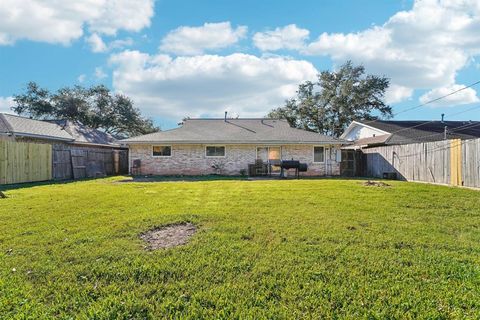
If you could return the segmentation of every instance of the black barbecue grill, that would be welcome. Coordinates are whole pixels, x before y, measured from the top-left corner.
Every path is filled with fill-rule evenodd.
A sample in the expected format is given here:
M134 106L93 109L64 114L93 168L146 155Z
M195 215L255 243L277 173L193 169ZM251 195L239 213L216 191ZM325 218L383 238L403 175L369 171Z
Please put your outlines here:
M306 172L308 169L308 165L305 163L300 163L300 161L291 159L293 160L282 160L280 164L281 170L281 177L284 177L284 170L295 169L295 175L298 179L299 177L299 172Z

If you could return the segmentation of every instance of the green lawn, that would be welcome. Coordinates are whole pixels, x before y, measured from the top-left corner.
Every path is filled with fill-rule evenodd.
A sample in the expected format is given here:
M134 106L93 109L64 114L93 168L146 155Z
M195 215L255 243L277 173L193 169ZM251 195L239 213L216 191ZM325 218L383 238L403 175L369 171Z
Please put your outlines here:
M427 318L480 318L480 191L392 181L391 188L364 187L359 180L216 181L136 183L119 183L122 177L62 184L43 185L7 190L8 199L0 199L0 319L87 318L91 319L226 318L248 319L277 318L379 318L384 319ZM167 250L146 251L138 234L155 226L188 220L199 226L199 231L188 245Z

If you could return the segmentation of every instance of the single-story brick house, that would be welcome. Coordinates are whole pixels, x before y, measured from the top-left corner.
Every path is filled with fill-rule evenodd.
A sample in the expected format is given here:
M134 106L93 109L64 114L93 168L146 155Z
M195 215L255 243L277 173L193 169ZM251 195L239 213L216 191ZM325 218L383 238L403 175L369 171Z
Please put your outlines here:
M281 160L297 160L308 165L307 175L317 176L330 175L339 175L341 156L340 148L344 141L320 134L290 127L287 121L270 119L202 119L187 119L177 128L122 140L121 142L129 147L129 158L130 172L134 174L151 175L200 175L216 173L231 175L238 175L242 172L248 172L247 167L259 159L268 164L268 169L272 175L280 172L279 164Z

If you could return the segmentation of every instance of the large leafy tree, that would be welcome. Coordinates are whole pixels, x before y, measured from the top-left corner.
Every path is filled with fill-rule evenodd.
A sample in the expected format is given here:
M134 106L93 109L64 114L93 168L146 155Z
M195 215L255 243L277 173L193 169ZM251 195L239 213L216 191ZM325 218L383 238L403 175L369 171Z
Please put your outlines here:
M25 92L14 96L15 105L12 110L20 115L24 115L34 119L44 120L47 119L63 119L75 121L90 127L102 130L115 136L121 138L154 132L160 130L154 126L152 121L142 116L138 108L134 107L132 100L123 94L113 93L106 87L102 85L98 85L87 88L79 86L70 87L66 87L52 93L47 90L40 87L34 82L30 82L27 86Z
M388 118L392 116L392 108L384 103L385 92L389 85L389 78L365 74L364 66L355 66L349 60L336 71L324 71L319 74L316 82L308 81L299 85L296 97L286 101L285 106L272 110L267 117L287 120L291 126L338 137L352 120L372 120L380 118Z

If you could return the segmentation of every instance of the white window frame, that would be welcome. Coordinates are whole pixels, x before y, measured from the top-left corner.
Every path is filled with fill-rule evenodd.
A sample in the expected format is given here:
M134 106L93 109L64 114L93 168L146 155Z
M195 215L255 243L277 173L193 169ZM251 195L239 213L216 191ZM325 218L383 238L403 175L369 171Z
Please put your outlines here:
M152 145L151 147L151 151L152 157L157 158L168 158L172 157L173 151L173 149L172 145ZM170 156L162 155L154 155L154 150L153 152L154 147L170 147Z
M205 153L205 157L208 158L225 158L227 153L227 150L226 145L205 145L205 150L204 148ZM222 156L208 156L207 153L207 148L209 147L223 147L224 149L224 155Z
M312 162L315 163L325 163L326 161L326 150L328 147L329 146L321 145L314 145L312 148ZM323 148L323 161L315 161L315 148L321 148L319 147Z

